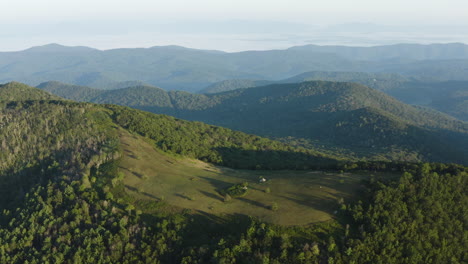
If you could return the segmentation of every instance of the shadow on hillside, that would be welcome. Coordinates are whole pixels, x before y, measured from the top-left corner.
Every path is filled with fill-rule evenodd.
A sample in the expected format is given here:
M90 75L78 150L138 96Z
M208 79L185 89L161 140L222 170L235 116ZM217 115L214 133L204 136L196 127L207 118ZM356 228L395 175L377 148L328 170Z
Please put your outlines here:
M62 165L58 167L50 167L53 163L58 161L61 164L66 163L63 161L71 160L70 156L72 152L69 148L62 148L64 149L54 151L49 158L45 158L37 161L39 163L36 166L22 165L21 169L4 171L0 175L0 208L11 209L10 206L15 206L24 199L26 194L39 185L44 185L50 182L58 182L62 181L71 182L71 181L81 179L81 171L69 165Z
M145 178L145 174L137 172L132 169L127 168L122 166L119 166L119 169L124 170L131 174L140 179L144 179Z
M208 182L214 187L217 192L219 192L224 189L231 186L233 184L231 183L230 183L215 179L201 176L198 177Z
M126 155L130 157L133 159L138 160L140 159L139 156L135 155L134 152L130 151L126 149L125 148L125 152L129 154Z
M143 195L148 197L149 198L157 200L161 200L159 198L153 195L143 191L141 191L137 188L133 187L129 185L125 185L125 188L129 190Z
M140 193L148 197L159 201L160 199L161 201L161 199L149 193L145 192L142 192Z
M43 175L41 175L41 166L36 166L34 167L26 168L21 170L17 172L7 172L0 176L0 193L2 198L0 200L0 208L6 208L11 209L10 206L15 206L15 204L23 200L28 192L39 182L41 182L47 178Z
M301 194L301 198L297 197L295 193L289 193L287 194L291 196L285 196L281 195L279 196L283 198L294 202L300 205L306 206L316 210L325 212L332 215L338 208L339 206L337 200L327 197L319 197L312 195L307 195Z
M267 209L269 209L268 206L264 205L264 204L257 201L252 200L242 197L237 197L239 198L234 198L236 199L249 204L255 206Z
M132 105L134 106L130 106L130 107L141 110L157 114L162 114L171 116L175 116L175 117L179 116L181 111L170 107L149 106L140 105ZM122 104L120 105L124 105L126 104Z
M193 201L191 200L195 200L193 198L188 196L184 194L178 193L176 193L175 196L188 200Z
M273 170L286 169L297 170L316 169L331 168L336 167L337 160L329 158L314 155L302 152L296 152L284 150L247 150L236 148L219 147L214 149L221 155L223 161L220 165L238 169L263 170Z
M223 198L219 196L212 193L206 192L207 191L198 190L200 193L208 197L219 201L223 201Z
M251 218L245 215L238 214L215 215L206 212L197 210L196 214L190 215L193 221L189 221L185 229L186 235L183 242L187 245L199 245L204 243L208 243L219 240L226 237L231 237L234 239L240 239L241 235L245 233L252 221Z
M295 109L299 111L294 115L287 111L281 111L282 108L258 108L250 101L246 111L236 111L235 115L232 110L238 110L239 98L233 97L231 103L229 99L216 107L201 111L197 110L176 109L168 107L161 107L139 106L135 108L155 113L170 115L182 119L202 122L258 135L264 137L285 137L289 136L316 141L342 156L351 155L358 157L370 157L381 155L391 155L390 159L404 159L408 157L397 152L389 152L388 146L397 146L401 149L416 152L426 160L441 162L452 162L467 164L466 153L467 146L466 133L467 126L459 121L444 118L440 115L431 113L431 111L413 112L405 108L390 110L385 107L371 107L363 105L359 108L340 109L337 105L338 111L327 110L323 112L319 111L311 111L298 105L288 105L286 109ZM230 160L225 154L230 152L226 149L220 151L224 161L221 165L228 166L235 164L236 168L255 169L257 164L252 164L241 161ZM303 165L285 167L278 165L264 164L263 169L300 169ZM326 101L335 105L337 100L325 97L318 99L317 103L324 105ZM318 163L313 162L305 166L324 166L327 160L323 160ZM416 161L413 156L410 161Z

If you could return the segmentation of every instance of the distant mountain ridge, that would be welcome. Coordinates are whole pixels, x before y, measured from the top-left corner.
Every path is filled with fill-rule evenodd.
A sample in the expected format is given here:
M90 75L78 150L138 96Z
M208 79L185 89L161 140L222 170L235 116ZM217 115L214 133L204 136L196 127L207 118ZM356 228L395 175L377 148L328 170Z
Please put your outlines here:
M460 59L464 59L468 58L468 45L461 43L450 43L446 44L431 44L427 45L413 44L398 44L381 46L365 47L335 46L328 46L308 45L289 48L295 50L306 50L315 52L336 54L347 59L368 61L391 60L437 60Z
M359 83L363 85L383 91L390 90L397 88L403 83L414 81L411 77L407 77L399 74L385 73L350 72L326 71L308 71L291 77L286 79L274 81L272 80L262 80L240 79L226 80L212 84L198 92L201 93L215 93L229 91L242 88L248 88L272 84L291 83L295 83L307 81L323 81L346 82L352 82Z
M57 45L48 45L17 52L0 52L0 82L18 81L33 85L52 80L78 85L83 85L103 89L114 89L120 82L137 81L174 90L197 91L213 83L230 79L281 80L309 71L389 72L412 76L419 79L438 80L468 80L468 53L466 44L436 44L430 45L403 44L397 45L370 47L312 46L293 47L285 50L253 51L230 53L215 51L190 49L177 46L171 46L131 49L116 49L103 51L84 47L68 47Z
M45 45L32 47L23 51L23 52L34 53L43 53L70 52L84 52L95 51L99 51L98 49L90 48L92 47L80 46L66 46L54 43L53 43Z
M468 124L433 110L415 107L404 104L391 97L373 89L354 83L314 81L310 82L287 84L278 84L207 95L175 91L167 92L157 87L132 87L118 90L100 91L92 97L67 97L75 87L64 85L59 95L75 100L124 105L156 113L163 113L184 119L200 121L246 132L273 138L282 138L290 143L302 145L301 139L306 140L305 146L327 150L336 149L343 154L374 159L428 160L441 161L453 160L464 163L468 146ZM38 87L50 91L46 83Z

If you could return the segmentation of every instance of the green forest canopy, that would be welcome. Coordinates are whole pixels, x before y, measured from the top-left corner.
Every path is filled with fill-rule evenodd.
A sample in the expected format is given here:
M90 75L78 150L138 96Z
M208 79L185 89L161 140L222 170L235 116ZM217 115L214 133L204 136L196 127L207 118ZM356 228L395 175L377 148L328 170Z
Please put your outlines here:
M120 152L116 127L120 125L159 142L151 127L159 125L173 133L175 138L185 135L199 141L204 138L194 136L201 131L232 137L228 143L233 144L244 137L250 138L251 146L239 146L246 148L268 146L272 141L227 130L219 132L215 127L174 119L117 106L100 106L87 103L77 103L58 100L1 101L0 106L0 135L2 151L0 157L0 189L3 198L0 203L0 263L465 263L468 259L466 250L468 243L466 226L468 205L467 193L468 167L452 164L426 164L371 162L349 163L340 168L347 170L388 170L401 175L395 178L372 179L363 183L365 190L357 201L342 203L335 220L311 226L293 227L276 226L239 216L218 221L212 216L198 216L185 212L166 213L160 210L162 204L128 200L121 192L122 184L118 168ZM177 149L177 142L168 141L168 150L184 155L205 155L190 149ZM199 128L191 136L183 127ZM201 148L214 143L197 141ZM288 146L277 143L274 147L281 149ZM286 153L296 153L293 148Z

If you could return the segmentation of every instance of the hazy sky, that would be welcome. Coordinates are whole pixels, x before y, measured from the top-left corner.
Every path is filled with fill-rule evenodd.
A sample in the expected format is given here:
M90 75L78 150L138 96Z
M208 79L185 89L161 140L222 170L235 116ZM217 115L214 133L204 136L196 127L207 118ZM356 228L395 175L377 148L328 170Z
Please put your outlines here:
M324 1L300 0L171 0L164 1L143 0L0 0L0 50L19 50L32 46L55 42L67 45L84 45L104 49L122 47L147 47L157 45L177 44L197 48L232 50L281 48L295 45L309 44L374 45L401 42L468 42L468 0L328 0Z

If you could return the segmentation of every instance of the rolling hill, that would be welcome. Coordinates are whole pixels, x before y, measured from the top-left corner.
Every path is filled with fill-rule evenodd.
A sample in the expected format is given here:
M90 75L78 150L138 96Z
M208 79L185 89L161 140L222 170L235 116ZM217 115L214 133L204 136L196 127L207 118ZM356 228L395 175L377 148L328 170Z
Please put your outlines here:
M1 85L4 97L0 97L0 210L0 263L266 263L320 263L325 260L341 263L398 263L406 261L419 263L445 263L464 259L467 241L463 228L468 168L453 164L429 164L340 161L318 152L289 146L279 142L198 122L192 122L115 105L102 105L64 100L20 83ZM309 95L335 89L363 89L339 83L320 88L320 83L311 91L306 83L300 92ZM294 99L294 92L270 99L285 103ZM443 244L431 234L440 234ZM388 240L397 242L401 247L394 247ZM333 170L307 170L320 167ZM187 100L190 94L177 95ZM225 100L235 100L233 94ZM352 102L343 107L353 108Z
M180 118L205 122L259 135L280 139L286 142L324 151L341 156L387 160L409 160L450 161L466 163L467 124L433 110L407 105L379 91L355 83L321 82L317 81L297 84L277 84L249 89L241 89L223 93L202 95L173 91L168 92L154 87L136 87L102 92L94 98L71 98L76 100L125 105L152 112L168 114ZM74 87L64 85L58 94L66 97ZM48 91L46 82L39 87Z
M198 50L174 46L155 47L144 49L117 49L104 51L83 47L67 47L53 44L17 52L0 52L0 82L19 81L32 85L51 80L55 80L76 85L81 85L104 89L111 89L122 87L122 83L137 81L170 89L184 90L193 92L219 81L230 79L280 80L308 71L328 71L379 72L397 73L425 80L467 80L468 57L466 53L466 44L448 44L416 45L408 44L374 47L309 46L293 47L285 50L251 51L232 53Z
M51 93L41 90L37 89L32 89L27 85L15 82L11 82L6 84L0 85L0 101L12 101L35 100L49 100L58 99L61 97L56 96Z
M168 237L166 242L157 244L169 246L175 238L170 238L170 232L185 232L181 226L164 231L152 224L145 224L140 217L142 209L146 215L152 214L158 225L187 220L179 220L187 210L202 222L209 221L217 225L208 215L215 217L242 219L249 215L270 223L285 225L305 225L316 222L331 220L338 199L351 198L360 187L360 179L367 179L370 174L362 173L356 175L318 172L313 174L304 169L335 167L339 165L337 160L313 151L292 147L275 141L197 122L191 122L114 105L100 105L63 100L38 89L19 83L9 83L1 86L2 95L9 94L8 98L0 97L0 190L2 194L0 224L0 261L7 263L44 256L54 257L33 241L52 239L51 243L56 246L61 245L62 258L87 260L86 247L91 246L107 252L103 261L122 261L122 258L147 259L165 259L163 252L149 254L137 249L132 253L122 250L129 244L139 247L157 247L153 235ZM249 194L224 203L220 190L240 183L249 183ZM61 228L56 233L40 228L36 222ZM26 229L34 236L21 238L21 248L16 247L16 237L23 236ZM285 206L278 212L269 209L273 201ZM314 200L307 201L309 188L315 188ZM261 175L268 178L268 183L261 184L257 181ZM67 247L71 240L65 240L77 230L72 239L74 247ZM217 232L214 228L210 234L211 238ZM37 97L38 93L49 97ZM293 212L301 212L291 218ZM299 191L292 196L291 190ZM270 187L274 193L266 192Z
M453 116L461 120L467 120L468 116L463 109L464 95L468 90L468 81L419 81L411 78L396 74L355 72L329 72L315 71L313 72L306 72L290 78L278 81L254 80L227 80L212 84L199 92L208 94L229 91L242 88L249 88L271 84L294 83L308 81L326 81L355 82L384 92L407 104L420 105L429 107Z

